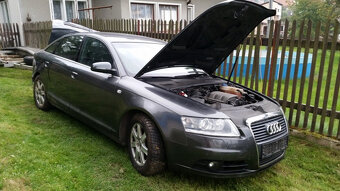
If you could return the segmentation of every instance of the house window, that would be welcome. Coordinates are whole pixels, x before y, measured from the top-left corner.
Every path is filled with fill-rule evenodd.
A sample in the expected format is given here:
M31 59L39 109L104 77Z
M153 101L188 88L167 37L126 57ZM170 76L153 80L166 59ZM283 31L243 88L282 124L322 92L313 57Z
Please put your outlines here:
M187 21L191 21L194 20L195 16L195 6L191 4L190 5L189 3L188 8L187 15L188 13L187 17Z
M57 0L53 0L53 7L54 15L54 19L62 19L61 6L61 1Z
M58 19L68 21L72 21L72 19L78 18L82 19L86 18L87 14L86 11L77 11L80 9L84 9L86 8L88 3L89 3L89 0L50 0L51 4L51 15L53 16L52 19Z
M72 1L66 1L66 13L67 21L72 21L72 20L74 17L74 2Z
M133 19L144 19L148 20L150 19L154 19L154 5L152 4L147 4L135 3L131 3L131 14Z
M178 19L178 6L174 5L159 5L160 17L160 19L168 21L173 20L173 21L177 21Z
M0 1L0 23L9 23L8 11L6 1Z
M85 9L86 7L86 2L80 1L78 1L78 10ZM86 17L86 11L78 11L79 13L79 19L85 19Z

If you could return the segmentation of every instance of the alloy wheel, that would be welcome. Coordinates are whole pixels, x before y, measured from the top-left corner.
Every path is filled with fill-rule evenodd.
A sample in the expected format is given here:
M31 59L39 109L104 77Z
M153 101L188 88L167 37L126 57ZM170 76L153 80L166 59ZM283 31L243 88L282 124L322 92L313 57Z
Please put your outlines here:
M35 95L36 103L40 106L38 107L43 107L43 106L45 103L45 89L44 85L41 80L37 80L35 84Z
M130 145L132 153L133 158L136 163L140 166L146 165L145 164L147 159L148 153L147 142L146 138L147 138L145 131L143 129L142 125L139 123L135 123L132 127L130 137Z

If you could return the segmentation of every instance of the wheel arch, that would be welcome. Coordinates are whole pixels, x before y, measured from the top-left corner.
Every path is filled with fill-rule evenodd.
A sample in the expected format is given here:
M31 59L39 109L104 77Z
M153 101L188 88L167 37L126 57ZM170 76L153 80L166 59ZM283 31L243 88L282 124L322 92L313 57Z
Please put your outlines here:
M164 135L163 134L159 125L152 115L148 112L144 110L140 109L132 109L124 113L120 120L119 127L119 141L123 146L127 145L128 135L128 128L129 122L135 114L143 114L150 118L155 125L158 130L160 134L161 138L164 148L165 149Z

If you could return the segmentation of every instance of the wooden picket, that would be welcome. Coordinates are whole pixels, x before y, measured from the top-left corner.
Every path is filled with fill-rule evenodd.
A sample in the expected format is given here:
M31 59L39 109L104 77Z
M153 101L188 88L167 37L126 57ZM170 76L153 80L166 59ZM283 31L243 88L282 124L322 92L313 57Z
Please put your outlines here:
M23 24L23 28L25 40L25 45L30 47L39 48L45 48L48 44L51 33L52 28L52 24L51 20L46 22L26 23Z
M0 48L14 47L21 46L21 41L20 36L19 27L17 23L0 23Z

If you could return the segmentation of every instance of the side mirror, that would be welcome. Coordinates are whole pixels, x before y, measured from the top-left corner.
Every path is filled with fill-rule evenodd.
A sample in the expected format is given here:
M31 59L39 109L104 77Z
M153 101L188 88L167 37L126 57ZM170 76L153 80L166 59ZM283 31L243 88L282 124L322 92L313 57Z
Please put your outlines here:
M112 65L108 62L95 62L97 63L93 63L91 69L92 71L104 73L108 73L113 75L117 75L117 71L116 69L112 69Z

